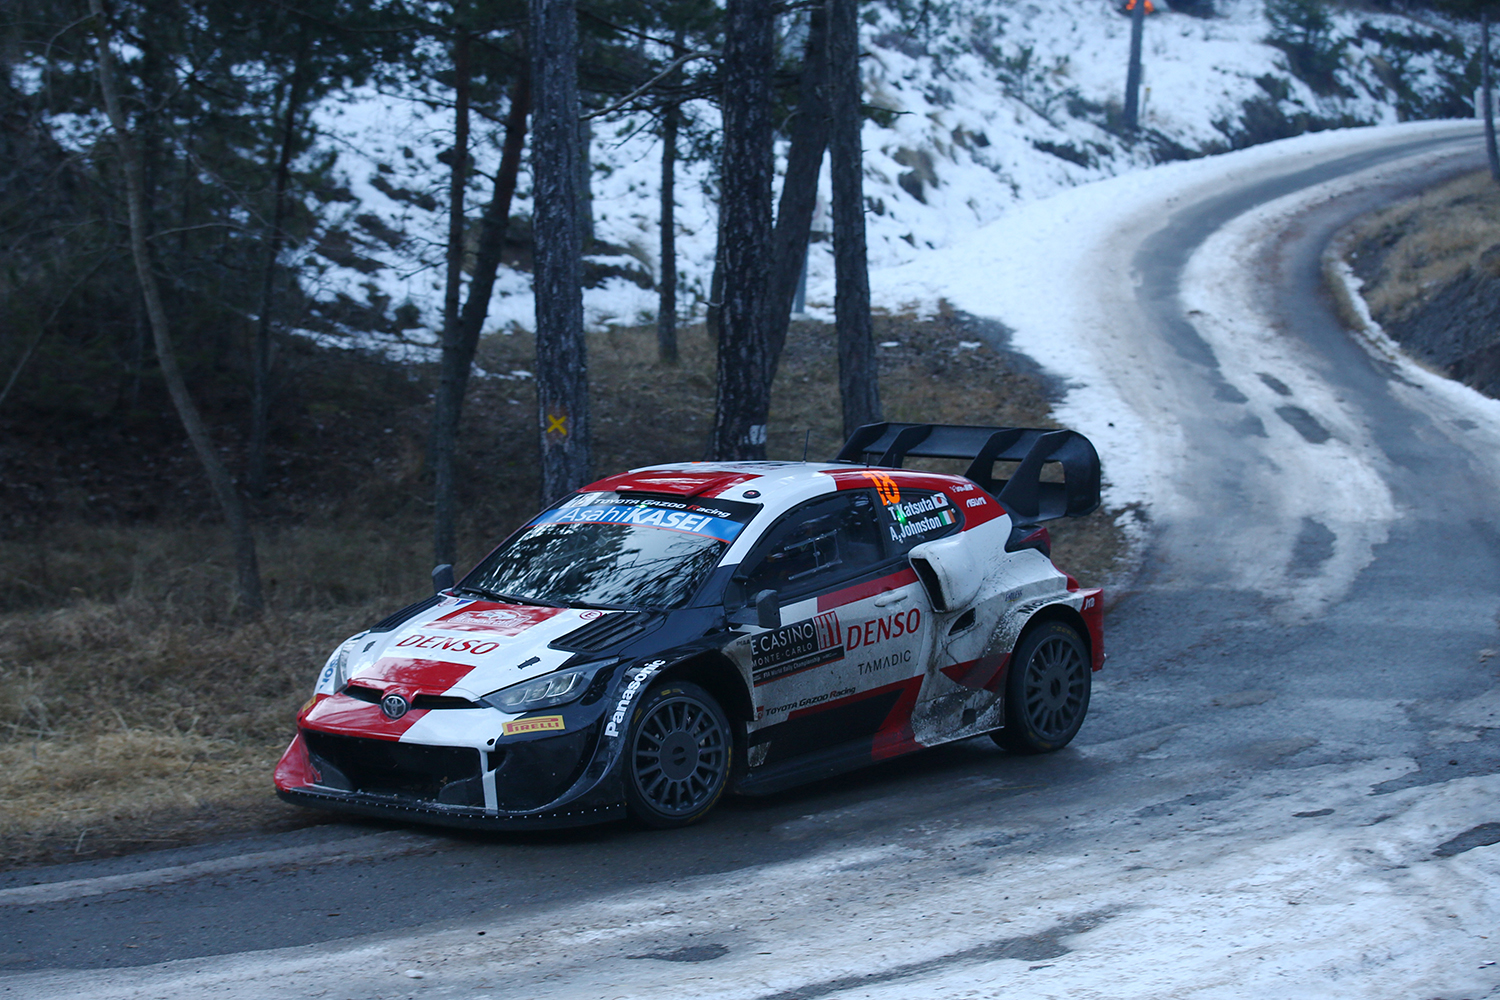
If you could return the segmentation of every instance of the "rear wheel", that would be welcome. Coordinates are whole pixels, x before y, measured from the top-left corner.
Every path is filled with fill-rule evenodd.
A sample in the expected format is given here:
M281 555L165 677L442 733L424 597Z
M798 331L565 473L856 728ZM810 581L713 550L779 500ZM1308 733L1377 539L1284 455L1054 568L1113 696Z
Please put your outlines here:
M1005 686L1004 728L991 736L998 745L1012 752L1034 754L1054 751L1068 745L1082 725L1090 701L1092 671L1086 645L1074 628L1060 621L1048 621L1030 631L1019 645L1011 662Z
M628 736L625 765L627 802L632 816L644 824L660 829L689 825L705 817L725 791L732 763L733 739L729 720L713 696L696 684L666 680L649 690L634 715Z

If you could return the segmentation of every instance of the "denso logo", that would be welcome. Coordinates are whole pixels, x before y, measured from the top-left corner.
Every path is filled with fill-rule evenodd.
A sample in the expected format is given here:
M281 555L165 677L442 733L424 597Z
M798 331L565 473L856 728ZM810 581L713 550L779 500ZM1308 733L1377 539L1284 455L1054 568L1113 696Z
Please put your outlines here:
M845 630L847 650L852 651L860 646L865 646L910 634L915 634L920 626L921 612L919 608L913 608L903 613L899 613L876 619L869 620L861 624L852 624Z
M412 647L420 649L434 649L457 653L467 653L471 655L483 655L498 649L501 643L494 641L442 636L431 636L420 634L413 634L394 644L398 647Z

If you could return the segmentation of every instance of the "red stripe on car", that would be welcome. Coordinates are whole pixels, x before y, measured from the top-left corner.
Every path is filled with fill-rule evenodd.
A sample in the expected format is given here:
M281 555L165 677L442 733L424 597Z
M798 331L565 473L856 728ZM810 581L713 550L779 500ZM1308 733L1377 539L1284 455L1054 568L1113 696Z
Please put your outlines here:
M923 678L919 675L891 687L904 686L901 696L888 714L880 729L875 735L872 747L872 760L880 761L922 748L915 740L911 720L911 713L917 701Z
M818 596L818 611L823 612L917 582L915 571L908 566L893 574L826 594Z
M1102 589L1096 588L1080 591L1083 598L1080 611L1088 631L1091 650L1092 670L1097 671L1102 669L1105 660L1102 615Z
M635 473L627 472L598 481L582 488L579 492L636 491L686 496L715 497L731 487L760 477L759 474L723 471L660 470Z
M998 682L1003 676L1003 672L1011 653L985 655L977 659L942 667L941 672L956 683L975 690L983 689L993 691L998 689Z
M860 692L813 706L792 711L788 716L788 721L852 704L859 701L888 694L904 687L913 686L913 692L919 687L922 678L916 677L899 681L869 690ZM888 713L887 720L881 724L883 729L888 724L892 713ZM898 706L906 700L904 696L897 702ZM911 703L915 703L914 692ZM909 707L907 713L909 717Z
M276 788L284 790L312 785L318 782L319 776L312 767L304 739L300 731L291 742L276 766L273 775L273 781Z
M379 689L384 693L392 688L398 688L400 693L444 694L475 669L474 664L462 664L441 660L388 656L363 669L352 679L351 683Z
M419 720L427 713L428 709L410 709L398 719L389 719L377 705L341 693L322 700L308 712L304 720L306 728L335 734L397 741ZM409 689L393 689L409 701L414 695ZM394 690L386 688L386 694Z
M873 468L861 470L818 470L834 479L837 489L875 489L886 505L902 502L901 490L918 490L928 492L942 492L961 516L964 531L1007 514L1001 504L981 487L965 478L911 470Z

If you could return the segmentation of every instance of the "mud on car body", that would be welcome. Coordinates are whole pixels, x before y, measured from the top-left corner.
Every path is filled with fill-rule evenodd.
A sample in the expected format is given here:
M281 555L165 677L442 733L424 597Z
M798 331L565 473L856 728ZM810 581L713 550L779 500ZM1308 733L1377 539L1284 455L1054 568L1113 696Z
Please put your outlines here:
M330 655L274 775L278 794L296 804L451 825L486 827L578 825L630 814L649 826L678 826L703 818L725 792L766 793L949 741L986 734L1016 753L1044 753L1067 745L1086 718L1092 673L1103 665L1101 591L1083 588L1052 564L1045 520L1089 513L1099 505L1100 465L1092 444L1072 431L885 423L860 428L833 462L684 463L636 470L595 482L530 520L453 585L349 638ZM962 477L901 468L908 457L964 459L970 464Z

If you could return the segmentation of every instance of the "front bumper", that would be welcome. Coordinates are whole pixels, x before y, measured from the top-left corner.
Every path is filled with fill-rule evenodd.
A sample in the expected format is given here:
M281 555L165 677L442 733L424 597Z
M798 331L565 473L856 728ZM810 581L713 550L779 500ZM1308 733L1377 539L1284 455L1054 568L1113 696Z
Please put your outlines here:
M604 822L624 816L623 787L599 745L597 725L585 731L515 743L491 752L358 737L303 728L289 746L274 772L278 797L296 804L363 815L478 829L555 828Z

